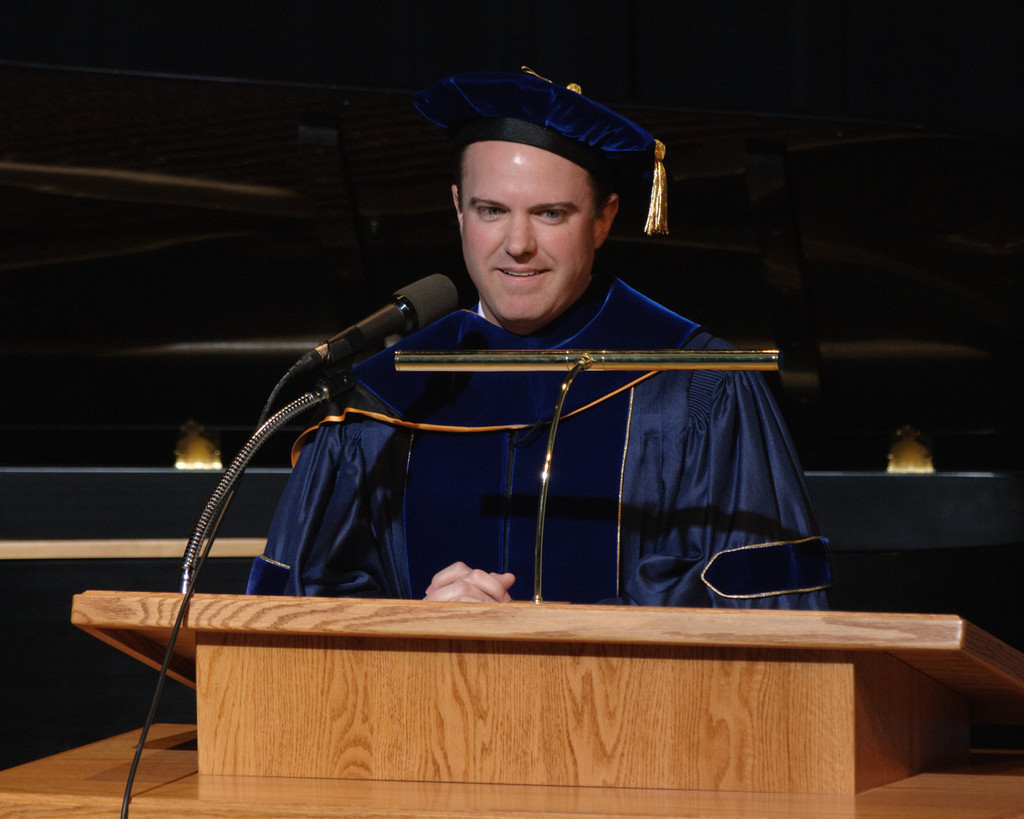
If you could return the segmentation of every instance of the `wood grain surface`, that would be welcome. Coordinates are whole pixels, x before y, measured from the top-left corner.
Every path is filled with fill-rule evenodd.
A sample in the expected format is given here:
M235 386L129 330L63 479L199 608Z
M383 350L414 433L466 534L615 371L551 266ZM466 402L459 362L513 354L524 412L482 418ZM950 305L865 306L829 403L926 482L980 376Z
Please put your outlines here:
M366 819L440 818L467 819L563 817L577 819L617 819L621 817L696 819L1005 819L1024 815L1024 755L975 755L968 764L938 773L922 774L854 796L567 787L220 776L198 775L193 726L158 725L150 732L133 795L130 814L133 819L224 819L331 819L345 816ZM117 816L138 732L133 732L0 772L0 815L13 819L106 819Z
M504 784L852 794L966 759L972 711L1013 715L1024 710L1021 655L956 616L684 609L522 604L438 604L402 601L196 595L189 606L174 669L185 677L193 663L197 688L199 765L202 774L371 779ZM183 600L180 595L89 592L74 599L73 623L155 665Z
M969 698L973 720L996 723L1024 723L1024 655L958 616L845 612L766 611L587 606L552 603L466 604L410 601L197 594L191 603L185 633L179 638L181 655L192 659L195 632L232 632L393 637L456 638L545 642L553 640L599 643L881 651L891 654ZM91 591L75 596L71 622L115 646L126 628L144 628L160 655L181 598L177 594ZM158 656L138 657L159 668Z

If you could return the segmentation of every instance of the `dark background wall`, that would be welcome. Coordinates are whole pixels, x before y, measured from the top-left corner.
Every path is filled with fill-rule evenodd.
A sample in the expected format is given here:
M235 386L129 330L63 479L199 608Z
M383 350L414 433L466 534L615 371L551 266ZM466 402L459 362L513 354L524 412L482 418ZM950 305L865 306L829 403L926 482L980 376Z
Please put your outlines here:
M555 80L580 82L588 94L609 102L904 121L995 134L1024 132L1024 106L1020 106L1024 59L1020 43L1024 8L1013 0L902 0L686 0L526 0L512 4L483 4L459 0L443 2L308 0L294 3L242 0L137 3L132 1L12 0L4 4L0 59L91 68L399 89L421 88L447 72L474 69L516 70L522 63Z

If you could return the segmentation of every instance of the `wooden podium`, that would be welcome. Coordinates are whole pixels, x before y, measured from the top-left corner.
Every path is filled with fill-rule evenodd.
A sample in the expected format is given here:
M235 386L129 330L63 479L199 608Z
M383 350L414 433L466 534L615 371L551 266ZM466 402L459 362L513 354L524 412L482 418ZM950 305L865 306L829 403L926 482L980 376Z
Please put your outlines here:
M193 600L178 640L171 675L197 689L198 774L392 781L851 795L924 772L967 762L970 722L1024 723L1024 656L957 616L645 608L519 603L498 605L199 594ZM153 667L159 667L182 597L174 594L93 591L75 596L72 623Z

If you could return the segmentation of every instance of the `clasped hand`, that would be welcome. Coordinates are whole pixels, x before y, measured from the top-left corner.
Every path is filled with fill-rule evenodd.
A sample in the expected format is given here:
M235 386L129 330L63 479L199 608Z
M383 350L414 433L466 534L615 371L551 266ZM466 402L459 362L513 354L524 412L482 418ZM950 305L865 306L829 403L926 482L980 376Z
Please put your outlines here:
M464 563L456 562L443 569L434 576L424 598L431 601L466 602L508 602L512 600L509 590L516 578L512 573L490 573L477 569L472 569Z

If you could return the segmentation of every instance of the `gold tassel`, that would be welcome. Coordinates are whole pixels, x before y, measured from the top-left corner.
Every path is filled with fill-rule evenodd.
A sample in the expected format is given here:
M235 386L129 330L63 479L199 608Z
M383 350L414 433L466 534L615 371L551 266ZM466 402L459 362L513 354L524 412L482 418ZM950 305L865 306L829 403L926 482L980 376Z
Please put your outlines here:
M665 145L659 140L655 140L655 162L647 221L644 230L646 235L668 235L667 212L668 208L667 195L667 182L665 169L663 163L666 151Z

